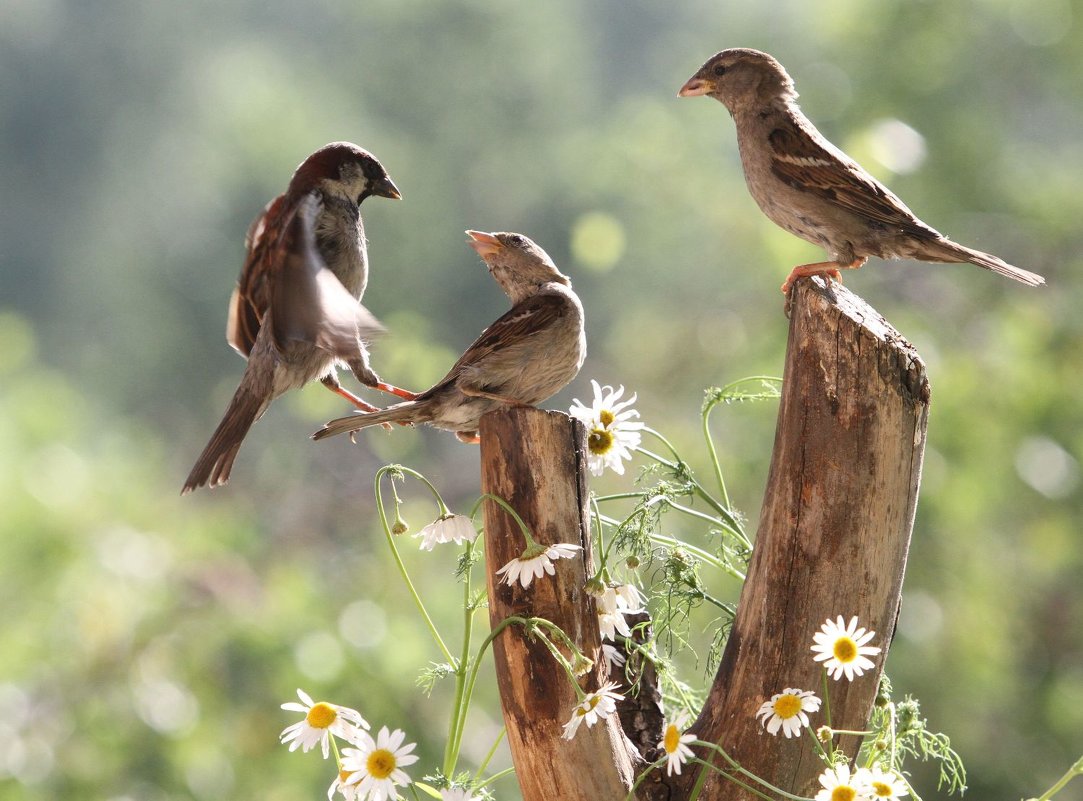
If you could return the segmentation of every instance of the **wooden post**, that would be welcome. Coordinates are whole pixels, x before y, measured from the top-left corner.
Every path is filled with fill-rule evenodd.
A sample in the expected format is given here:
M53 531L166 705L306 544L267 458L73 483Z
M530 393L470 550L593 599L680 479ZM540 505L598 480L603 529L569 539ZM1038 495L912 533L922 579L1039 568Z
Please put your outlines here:
M787 791L811 796L822 766L807 735L791 740L767 735L754 717L759 705L787 687L812 690L822 697L821 669L812 659L813 635L827 618L859 616L860 624L878 632L873 644L883 647L876 669L851 682L828 680L833 727L858 731L866 725L898 613L906 557L916 506L928 415L929 388L924 365L912 346L873 309L841 286L816 279L798 282L794 300L774 450L755 546L734 625L707 702L692 730L702 739L717 742L745 768ZM714 774L703 788L702 801L744 801L755 797ZM686 797L694 772L671 789L673 799ZM852 756L860 743L850 736L840 746Z
M541 544L570 543L584 548L578 557L555 561L555 575L536 579L528 589L496 583L495 570L522 553L525 543L516 522L496 503L486 503L484 516L490 619L494 627L511 615L544 617L564 630L596 666L580 680L584 691L594 691L607 680L594 598L585 592L585 582L594 572L587 513L586 466L586 436L582 424L563 414L528 408L513 408L486 414L480 426L482 490L505 499L521 516ZM615 801L624 798L632 782L634 748L625 740L616 714L588 729L583 725L572 742L561 738L563 724L568 720L578 700L566 674L543 644L528 641L521 627L511 625L493 641L494 659L509 743L524 801L549 801L553 799Z

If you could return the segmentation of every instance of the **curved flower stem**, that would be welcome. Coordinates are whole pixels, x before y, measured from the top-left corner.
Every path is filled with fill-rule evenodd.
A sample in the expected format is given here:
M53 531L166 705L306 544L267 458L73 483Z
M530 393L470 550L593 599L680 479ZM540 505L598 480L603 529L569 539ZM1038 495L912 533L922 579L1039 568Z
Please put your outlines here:
M712 770L745 790L768 801L775 801L766 794L715 765L699 758L694 758L690 761L702 766L695 785L694 785L689 797L690 801L697 801L710 770Z
M471 572L468 566L464 573L464 595L463 599L464 621L463 643L460 658L456 666L456 677L455 694L447 741L445 748L443 772L445 776L452 776L458 759L469 701L464 695L467 666L470 658L474 608L471 596ZM465 551L466 555L466 564L469 565L474 542L467 542Z
M773 382L780 383L781 380L776 377L766 376L750 376L730 383L718 390L704 402L702 413L702 431L724 504L728 509L731 505L717 454L709 428L709 417L715 406L726 402L730 399L728 393L740 385L757 381L762 383Z
M507 730L504 726L479 766L478 770L474 777L476 782L480 779L482 775L487 768L500 744L506 736ZM486 783L493 780L491 777Z
M1075 777L1083 774L1083 757L1081 757L1054 785L1034 801L1048 801L1062 789Z
M673 547L679 547L694 555L701 560L723 571L742 582L746 579L744 574L724 561L704 550L674 538L658 534L650 534L649 538L655 542Z
M653 770L661 768L666 761L667 757L662 758L648 765L636 778L633 784L626 795L624 801L634 801L634 796L635 792L643 781Z
M720 745L697 740L695 744L703 746L721 755L732 768L771 792L793 801L809 801L806 797L793 794L773 785L745 768L725 751ZM701 771L700 775L697 779L697 785L690 797L694 799L698 790L705 780L705 772ZM761 792L742 784L747 789L765 798L770 798ZM708 767L718 770L717 766L702 760L695 760ZM733 781L737 781L724 771L719 771L724 777Z
M394 471L410 476L425 484L432 493L440 509L441 516L451 513L436 487L424 475L417 471L399 464L394 465L389 465L388 469Z
M378 511L388 544L392 552L395 563L410 593L428 628L444 657L449 664L454 664L455 660L445 644L414 586L399 553L388 523L387 515L382 496L381 481L385 473L402 470L397 466L384 466L377 471L374 481Z
M521 517L510 505L507 501L491 493L484 493L478 498L469 516L473 520L484 500L489 500L497 504L502 508L516 521L519 526L524 537L527 541L527 548L538 547L538 543L534 540L528 527Z
M686 465L682 461L674 462L660 455L642 447L635 447L636 451L642 454L675 472L685 476L693 488L696 494L710 506L732 527L737 530L741 530L740 523L727 508L717 501L690 472ZM650 429L643 429L655 433Z

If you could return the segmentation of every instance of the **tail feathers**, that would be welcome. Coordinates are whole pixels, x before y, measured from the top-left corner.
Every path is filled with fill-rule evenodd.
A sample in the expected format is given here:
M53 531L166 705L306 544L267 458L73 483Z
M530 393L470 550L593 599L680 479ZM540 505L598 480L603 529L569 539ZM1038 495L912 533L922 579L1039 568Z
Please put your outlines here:
M945 260L949 261L958 260L965 261L990 270L998 274L1030 286L1045 285L1045 280L1042 276L1014 266L990 254L963 246L949 240L944 239L938 243L943 247Z
M406 401L376 412L362 412L330 421L311 436L315 441L340 434L355 432L368 427L390 423L422 423L431 419L426 402Z
M202 486L214 487L224 484L228 481L235 458L248 431L264 410L265 402L242 385L235 394L226 412L207 445L193 467L180 494L185 495Z

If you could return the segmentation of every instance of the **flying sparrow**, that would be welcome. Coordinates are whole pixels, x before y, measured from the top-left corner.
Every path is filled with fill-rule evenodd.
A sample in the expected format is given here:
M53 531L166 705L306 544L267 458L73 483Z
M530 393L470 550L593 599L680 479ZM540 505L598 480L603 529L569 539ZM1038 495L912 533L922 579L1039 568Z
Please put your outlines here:
M583 308L567 277L560 272L547 254L527 237L514 233L484 233L470 230L470 245L477 251L512 304L512 308L487 328L437 384L412 400L372 413L362 413L331 421L313 435L316 440L386 422L423 423L454 432L461 441L477 443L480 420L484 414L505 405L520 406L537 404L559 391L576 376L586 356Z
M969 262L1031 286L1045 284L1043 277L1011 265L990 254L956 244L923 222L896 196L818 132L797 106L793 81L776 58L756 50L739 48L722 51L709 59L678 91L680 97L708 95L723 103L735 121L739 150L749 191L763 212L775 223L794 234L825 249L833 260L794 267L781 289L785 294L798 277L827 274L841 281L840 269L857 269L871 257L956 263Z
M377 159L356 145L337 141L309 155L296 170L285 193L272 200L252 224L246 236L246 260L229 305L226 340L248 361L244 376L223 418L186 480L182 495L208 483L211 487L226 483L238 450L251 425L262 415L273 399L315 379L361 408L377 409L344 389L336 379L336 363L345 363L363 384L410 398L413 394L382 383L369 365L365 341L381 330L378 323L360 304L368 273L366 243L358 205L371 195L397 199L401 195Z

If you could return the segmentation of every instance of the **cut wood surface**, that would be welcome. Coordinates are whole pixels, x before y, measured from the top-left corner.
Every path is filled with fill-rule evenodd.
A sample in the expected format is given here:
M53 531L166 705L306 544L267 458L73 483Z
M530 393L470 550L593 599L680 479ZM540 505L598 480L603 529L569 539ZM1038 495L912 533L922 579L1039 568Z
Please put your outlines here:
M810 650L815 632L827 618L858 616L860 624L877 632L872 644L882 646L876 669L851 682L829 680L832 723L835 729L860 730L865 726L875 697L884 657L895 627L908 548L916 507L929 406L929 388L924 365L912 346L871 307L837 283L825 288L821 278L798 283L791 312L790 331L774 450L754 549L733 629L705 707L692 729L701 739L719 742L742 766L779 787L799 794L814 795L817 775L824 769L807 735L792 740L767 735L754 717L759 705L786 688L808 689L823 697L821 670ZM742 801L755 797L716 775L706 784L701 801ZM852 756L859 745L856 737L846 737L840 746Z
M483 416L480 429L482 490L505 499L523 518L537 541L543 544L568 543L584 547L576 558L555 561L555 575L536 579L528 589L497 583L495 570L521 554L525 544L516 521L495 503L486 502L484 520L491 625L495 626L511 615L547 618L565 631L596 667L580 681L585 692L596 690L606 680L595 601L585 591L585 582L594 571L587 520L586 439L582 424L563 414L515 407ZM589 729L583 724L573 741L561 739L562 729L578 700L566 673L543 644L528 641L521 627L510 626L494 639L493 653L509 743L524 801L550 801L554 799L612 801L624 798L632 781L631 749L615 715Z

